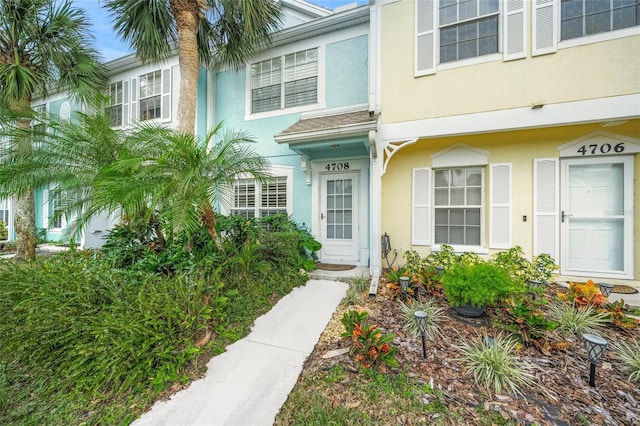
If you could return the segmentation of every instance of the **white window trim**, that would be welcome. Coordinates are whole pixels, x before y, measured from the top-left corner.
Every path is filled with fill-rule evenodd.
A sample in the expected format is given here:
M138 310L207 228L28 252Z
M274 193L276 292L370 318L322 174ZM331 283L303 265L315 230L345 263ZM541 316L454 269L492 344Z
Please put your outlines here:
M50 211L50 192L55 190L55 188L50 188L43 191L43 228L47 229L47 231L53 234L61 234L67 227L66 215L61 215L60 226L58 227L49 227L50 221L53 216Z
M559 30L558 33L558 49L562 49L585 45L628 37L640 35L640 25L637 26L609 31L596 34L578 37L566 40L560 40L561 35ZM558 13L558 28L560 28L560 20L561 18L560 13Z
M121 129L126 127L125 118L125 106L128 106L129 101L126 97L127 93L125 90L125 84L126 80L118 80L109 82L109 92L112 85L120 83L122 88L122 99L120 104L116 104L114 106L111 102L111 99L109 99L109 109L115 106L120 105L121 107L121 124L117 126L113 126L110 128L117 129Z
M317 44L308 46L283 49L279 49L269 55L257 57L245 66L245 115L244 120L247 121L275 117L291 114L296 114L326 108L326 44ZM269 111L254 113L252 111L251 65L260 62L277 57L284 57L285 55L315 48L317 51L318 62L317 85L317 99L315 103L288 108L281 108Z
M268 171L274 178L282 177L286 178L287 191L286 196L286 212L289 217L293 214L293 174L294 168L291 166L284 166L278 165L276 166L271 166ZM221 212L225 215L229 215L234 206L234 188L233 185L227 189L229 196L225 198L229 201L221 203ZM250 176L239 176L240 180L245 178L250 179ZM256 206L255 208L257 212L260 208ZM257 199L257 194L256 195L256 201Z
M173 113L173 100L174 96L173 92L174 88L173 79L174 70L172 66L165 66L146 70L129 79L128 90L130 94L130 98L128 101L129 109L129 125L123 125L124 128L129 127L131 123L167 123L172 121ZM144 120L140 120L140 77L156 72L160 72L160 91L159 95L152 95L160 97L160 116L150 119ZM124 80L123 78L123 92L124 90Z
M462 245L446 244L452 247L457 252L472 252L480 254L488 253L488 248L484 245L487 223L486 225L485 206L486 176L485 178L487 164L476 164L474 165L449 165L441 167L433 167L431 170L431 180L434 181L434 173L439 169L469 168L474 167L480 168L482 173L481 182L480 218L480 245L476 246L468 245ZM435 242L435 212L436 208L435 195L435 184L432 183L430 190L430 198L433 200L430 213L431 218L430 229L430 233L433 242L432 249L439 250L442 244ZM466 209L466 205L460 207Z
M1 241L11 241L13 236L13 205L12 198L1 199L0 202L4 202L8 213L7 216L7 223L5 223L7 232L7 240L0 240Z

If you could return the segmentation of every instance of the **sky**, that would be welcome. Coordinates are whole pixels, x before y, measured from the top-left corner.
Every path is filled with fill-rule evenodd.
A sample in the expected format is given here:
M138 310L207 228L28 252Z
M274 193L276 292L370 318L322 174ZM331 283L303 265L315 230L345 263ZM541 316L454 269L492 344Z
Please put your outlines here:
M133 51L117 37L112 28L112 24L109 16L106 10L102 6L105 0L73 0L74 3L86 10L91 21L95 38L95 44L105 61L109 61L127 55ZM343 5L356 2L356 0L307 0L307 1L332 10ZM366 0L357 0L358 4L368 3ZM265 1L263 0L253 0L256 1Z

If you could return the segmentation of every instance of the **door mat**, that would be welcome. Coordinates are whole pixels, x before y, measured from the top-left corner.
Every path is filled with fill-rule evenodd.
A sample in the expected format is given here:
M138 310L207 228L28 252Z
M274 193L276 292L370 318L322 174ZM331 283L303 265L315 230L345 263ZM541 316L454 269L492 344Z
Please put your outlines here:
M343 271L350 270L355 268L355 265L330 264L326 263L316 263L316 266L318 269L332 271Z
M638 293L638 290L630 286L626 285L614 285L613 289L612 290L613 293L626 294L633 294Z

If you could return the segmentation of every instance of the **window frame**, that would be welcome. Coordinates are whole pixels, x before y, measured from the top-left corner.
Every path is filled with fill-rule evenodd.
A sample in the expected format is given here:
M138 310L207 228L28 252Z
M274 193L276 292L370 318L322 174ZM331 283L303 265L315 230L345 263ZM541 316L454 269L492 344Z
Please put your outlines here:
M237 180L231 185L229 200L230 202L227 211L229 215L237 214L241 211L253 211L253 215L243 215L243 217L249 217L260 218L279 213L285 213L290 216L293 211L293 167L287 166L272 166L271 171L271 177L267 183L261 183L247 176L239 176ZM282 180L285 186L284 200L286 204L284 208L280 207L263 206L262 203L265 192L265 187L271 179ZM236 202L236 185L239 181L243 181L254 186L253 197L254 206L247 206L237 207ZM264 216L260 216L263 211L274 211Z
M585 6L589 0L581 0L582 10L580 14L572 19L580 18L581 27L581 35L568 38L563 38L563 23L569 19L563 19L563 4L564 0L559 0L558 9L558 43L570 42L577 39L592 38L600 36L604 34L627 30L640 27L640 22L628 27L613 28L613 14L616 9L623 9L614 7L613 0L609 0L609 8L605 10L594 13L589 13L585 10ZM596 15L606 13L608 14L608 28L610 29L589 34L585 34L586 28L586 19L590 16ZM636 0L635 8L640 7L640 6ZM620 36L616 35L616 37L610 37L612 38L616 38Z
M124 81L120 80L119 81L113 82L109 84L109 107L110 123L111 127L116 128L123 127L124 121L124 108L125 102ZM120 116L120 122L116 124L113 121L112 110L118 106L120 110L119 118ZM117 95L115 100L114 98L112 88L112 87L119 85L120 87L119 91L120 97L120 102L117 101ZM118 92L116 88L116 95Z
M162 120L163 114L162 107L163 85L162 76L163 78L163 69L157 69L147 73L139 75L137 79L138 105L137 104L138 121L140 122L147 121ZM154 117L149 117L143 118L143 102L151 99L154 99L154 108L145 110L146 112L158 110L157 115L154 113ZM153 94L149 95L143 96L143 89L147 87L152 87L154 90ZM148 78L149 76L153 76L153 81L151 85L145 84L143 88L142 82L144 78ZM157 93L154 91L157 87Z
M319 44L312 40L305 42L297 43L291 46L278 47L255 57L253 61L246 64L245 71L245 113L244 120L248 121L316 110L326 108L326 81L325 77L326 71L326 44ZM308 104L284 108L284 80L280 81L281 89L281 108L271 110L262 112L252 112L252 80L251 69L253 65L277 58L281 58L283 63L285 56L298 52L307 51L315 48L317 52L317 65L316 102Z
M431 178L433 183L431 189L431 198L433 201L431 208L432 212L431 216L432 218L430 226L433 237L433 247L440 247L443 243L454 247L455 251L471 251L478 252L478 249L484 249L485 245L483 243L486 230L485 217L485 206L486 176L485 165L467 165L463 166L454 166L433 168ZM471 205L466 203L466 193L465 195L465 204L455 204L437 205L436 188L436 174L446 169L450 174L456 169L463 169L465 172L469 169L478 169L481 175L479 188L480 194L480 203ZM449 238L448 242L442 242L436 243L436 229L438 226L436 216L437 210L450 210L453 209L461 209L466 212L467 209L478 209L479 213L479 223L477 226L479 229L479 244L452 244ZM447 188L450 194L452 186L452 181ZM461 187L466 192L468 187L465 181L465 185ZM466 230L467 225L465 224L462 229ZM449 220L448 229L452 226Z
M503 35L502 18L503 13L502 6L502 2L497 1L497 10L480 15L480 6L484 0L470 0L475 2L475 7L477 15L475 17L459 19L460 9L460 5L459 1L455 3L457 15L456 20L445 24L442 23L440 18L442 11L445 7L450 7L453 5L444 5L441 1L438 6L438 11L436 19L437 29L437 61L436 66L440 66L453 63L458 63L462 61L477 60L484 57L498 55L502 53L502 45L501 40ZM484 54L479 54L479 49L478 44L482 38L479 33L479 29L476 33L477 37L472 40L476 40L476 47L478 47L478 54L463 58L459 58L459 46L461 43L459 39L459 33L457 33L457 41L454 43L449 43L457 46L457 58L451 60L443 61L442 56L442 43L443 39L442 34L444 30L451 28L460 28L460 26L474 22L478 24L482 21L496 16L496 24L497 30L495 35L496 39L496 51Z

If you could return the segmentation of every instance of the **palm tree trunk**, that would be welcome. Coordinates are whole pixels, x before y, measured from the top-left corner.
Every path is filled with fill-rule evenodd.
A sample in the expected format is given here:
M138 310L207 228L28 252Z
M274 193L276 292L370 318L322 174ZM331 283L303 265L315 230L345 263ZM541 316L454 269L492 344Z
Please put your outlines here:
M177 115L177 122L176 131L193 134L195 130L195 98L197 94L197 89L199 70L199 59L196 33L199 21L202 14L203 3L199 0L171 0L170 4L177 24L178 38L178 50L180 74L180 88Z
M201 220L203 224L207 229L215 244L217 248L221 250L223 249L220 238L215 229L215 212L211 205L207 205L201 215Z
M16 259L22 259L35 260L36 250L36 231L34 194L32 189L24 194L14 197L14 222L16 237ZM19 151L21 155L29 156L32 152L32 141L30 137L20 136L16 143ZM11 109L24 117L30 109L30 100L25 99L11 105ZM28 129L31 124L31 120L22 118L17 120L17 127L23 129Z

